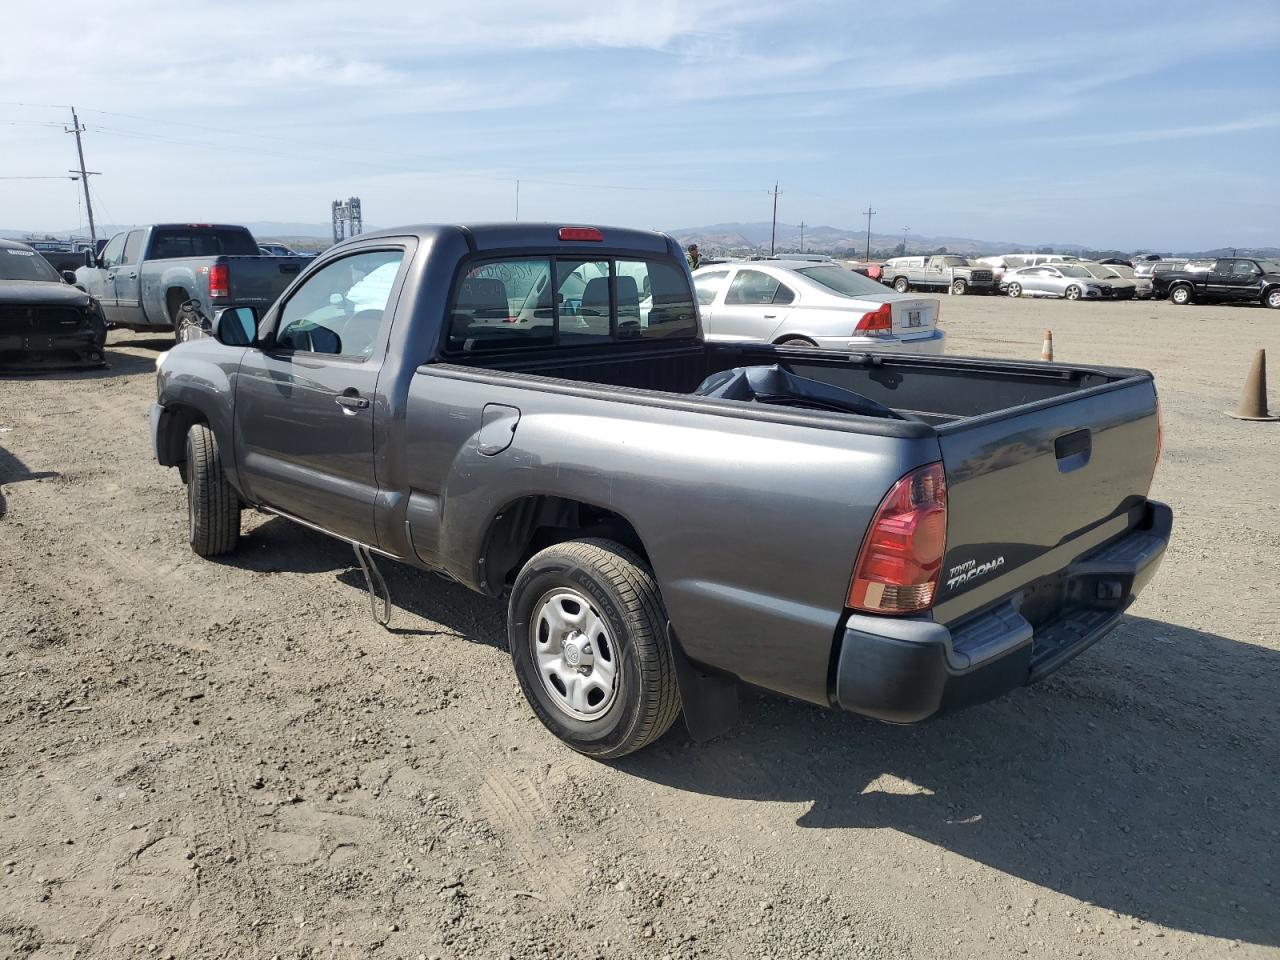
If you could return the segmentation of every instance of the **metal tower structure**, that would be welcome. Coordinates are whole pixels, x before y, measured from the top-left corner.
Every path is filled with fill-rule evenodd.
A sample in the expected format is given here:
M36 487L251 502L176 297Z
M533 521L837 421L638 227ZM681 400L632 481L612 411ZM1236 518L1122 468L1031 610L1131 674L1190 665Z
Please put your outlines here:
M346 200L336 200L332 202L332 226L334 243L338 243L348 236L354 237L362 233L363 228L362 224L361 203L359 197L351 197Z

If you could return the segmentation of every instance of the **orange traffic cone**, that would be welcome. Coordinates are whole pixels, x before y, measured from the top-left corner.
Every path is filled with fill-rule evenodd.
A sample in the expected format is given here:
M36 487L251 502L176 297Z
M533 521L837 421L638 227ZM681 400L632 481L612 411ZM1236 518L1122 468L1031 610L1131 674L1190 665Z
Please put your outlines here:
M1268 411L1265 360L1265 349L1258 349L1246 380L1240 404L1237 412L1227 414L1236 419L1252 421L1280 421L1280 416L1270 415Z
M1052 331L1047 329L1044 333L1044 337L1041 356L1041 361L1053 361L1054 357L1053 336Z

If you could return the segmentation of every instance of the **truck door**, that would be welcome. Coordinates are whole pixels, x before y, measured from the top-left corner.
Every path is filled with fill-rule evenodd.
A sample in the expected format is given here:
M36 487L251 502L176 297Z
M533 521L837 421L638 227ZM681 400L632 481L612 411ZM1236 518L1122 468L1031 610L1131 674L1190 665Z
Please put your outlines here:
M378 488L374 466L375 421L390 415L377 389L393 313L411 252L405 242L382 240L329 261L298 286L264 324L264 349L248 351L239 369L236 390L236 454L250 498L307 521L344 538L375 545L374 503Z
M77 272L77 277L89 294L99 301L108 322L117 322L114 277L116 266L122 257L126 237L126 233L118 233L106 244L98 258L96 266L83 268Z
M1236 259L1231 261L1232 265L1228 280L1229 297L1234 300L1254 300L1259 298L1261 294L1261 281L1262 273L1254 262L1250 260Z
M744 268L738 270L730 282L722 306L716 306L711 325L717 335L716 339L735 340L750 340L769 342L772 334L785 320L794 299L794 292L777 279L762 271Z
M118 322L124 324L140 324L145 323L141 305L141 294L140 263L142 259L142 249L146 234L143 229L129 231L124 245L122 257L114 272L114 289Z

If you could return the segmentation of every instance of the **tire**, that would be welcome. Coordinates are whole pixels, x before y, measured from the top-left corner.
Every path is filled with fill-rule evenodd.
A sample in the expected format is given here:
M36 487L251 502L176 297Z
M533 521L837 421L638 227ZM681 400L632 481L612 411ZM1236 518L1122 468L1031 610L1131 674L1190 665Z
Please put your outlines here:
M1078 286L1072 285L1067 288L1064 294L1065 299L1073 301L1079 301L1082 297L1082 291Z
M233 552L238 544L240 526L240 503L238 495L226 480L217 439L206 424L196 423L188 430L186 445L189 543L194 553L205 558Z
M893 283L893 288L900 293L907 293L910 289L910 284L906 277L897 277Z
M1007 295L1012 298L1020 298L1022 295L1022 288L1020 284L1016 282L1008 284L1007 291Z
M176 344L203 337L204 331L201 315L189 300L181 304L173 318L174 338Z
M1170 289L1168 296L1171 303L1181 306L1190 304L1192 300L1192 293L1191 288L1185 285L1176 285Z
M788 337L780 341L775 345L782 346L814 348L818 345L804 337Z
M671 726L681 709L673 656L667 638L667 618L653 574L638 556L616 542L603 539L582 539L555 544L534 555L519 572L511 592L508 615L508 641L515 671L524 695L540 721L572 749L598 759L616 759L656 742ZM565 675L575 688L566 687Z
M1266 292L1263 297L1263 302L1265 306L1275 309L1280 309L1280 287L1276 287Z
M967 293L968 286L965 280L961 279L956 279L951 283L950 290L951 295L962 296Z

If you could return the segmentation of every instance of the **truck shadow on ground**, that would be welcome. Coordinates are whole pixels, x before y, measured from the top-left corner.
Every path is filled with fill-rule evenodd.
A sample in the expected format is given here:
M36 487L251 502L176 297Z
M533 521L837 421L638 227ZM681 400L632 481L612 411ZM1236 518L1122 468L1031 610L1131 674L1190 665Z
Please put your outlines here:
M681 730L616 766L632 776L690 792L749 800L810 803L796 826L849 832L846 856L856 866L860 831L885 827L1079 900L1186 931L1271 945L1280 944L1280 874L1280 807L1276 799L1280 657L1265 649L1171 624L1129 617L1110 638L1040 685L922 726L896 727L760 695L744 696L742 721L734 732L710 744L692 744ZM966 874L964 862L950 861L944 869Z
M3 489L5 485L31 480L39 480L59 477L61 475L54 471L32 471L19 459L13 454L4 448L0 446L0 520L7 514L7 503Z
M1267 649L1157 620L1127 617L1112 635L1048 680L997 701L914 727L896 727L759 693L744 693L741 720L732 732L710 743L694 744L680 725L651 748L614 764L624 774L682 791L743 800L808 804L800 818L766 807L778 831L815 828L848 833L844 856L856 867L859 847L873 829L891 829L1077 900L1184 931L1280 946L1275 864L1280 862L1280 809L1276 791L1280 657ZM424 635L442 632L411 625L414 617L443 626L460 638L505 650L505 605L406 565L380 560L395 606L393 632ZM364 581L349 547L277 517L258 524L226 563L257 571L329 572L346 586L363 592ZM948 861L947 871L967 872L963 862Z

